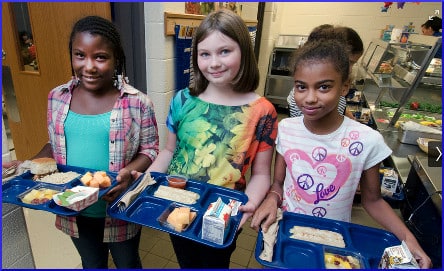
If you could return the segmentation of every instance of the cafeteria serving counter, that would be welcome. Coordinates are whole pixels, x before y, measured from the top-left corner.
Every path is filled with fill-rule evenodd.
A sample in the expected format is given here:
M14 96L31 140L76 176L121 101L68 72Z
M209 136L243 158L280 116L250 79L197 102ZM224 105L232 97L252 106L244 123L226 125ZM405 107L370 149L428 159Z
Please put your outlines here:
M403 184L405 197L400 204L400 209L402 217L406 225L415 236L423 249L431 259L434 268L440 268L442 265L442 158L439 167L429 166L429 156L416 145L401 143L402 131L382 120L387 120L387 108L382 108L375 105L375 101L379 94L379 90L371 84L366 84L364 91L365 99L371 109L371 114L374 121L374 128L378 130L382 135L386 144L392 149L392 154L384 161L384 165L395 168ZM416 96L428 101L440 103L440 95L427 87L421 87L416 90ZM436 119L442 119L441 115L436 115ZM434 114L426 114L434 117Z

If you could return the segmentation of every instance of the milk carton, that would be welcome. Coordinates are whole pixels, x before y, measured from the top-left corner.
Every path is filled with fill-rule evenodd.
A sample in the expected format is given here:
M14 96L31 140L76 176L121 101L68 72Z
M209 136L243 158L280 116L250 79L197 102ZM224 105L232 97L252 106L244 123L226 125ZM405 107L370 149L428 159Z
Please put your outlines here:
M389 247L385 249L380 262L378 268L383 269L419 269L419 266L416 260L411 253L408 248L405 242L403 240L401 245Z
M381 182L381 188L386 190L390 192L391 194L396 193L396 191L398 184L398 176L395 170L393 169L383 169L383 176Z
M236 210L238 205L236 201L232 200L227 204L224 203L220 197L219 197L217 201L209 204L207 211L203 214L202 235L202 239L221 245L223 245L226 236L227 236L229 229L230 221L232 214L233 209Z

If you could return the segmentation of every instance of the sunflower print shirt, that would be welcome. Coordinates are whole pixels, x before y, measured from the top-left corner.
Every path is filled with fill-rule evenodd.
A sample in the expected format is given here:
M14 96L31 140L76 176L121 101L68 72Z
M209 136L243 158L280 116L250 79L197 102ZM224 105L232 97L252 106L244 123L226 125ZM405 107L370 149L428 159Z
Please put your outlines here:
M245 174L254 160L257 153L273 148L277 132L277 114L273 105L266 98L261 97L249 104L238 106L228 106L209 103L190 95L188 87L175 94L171 103L167 120L167 128L177 136L176 148L168 170L168 174L181 174L198 181L206 182L225 187L243 191L246 186Z

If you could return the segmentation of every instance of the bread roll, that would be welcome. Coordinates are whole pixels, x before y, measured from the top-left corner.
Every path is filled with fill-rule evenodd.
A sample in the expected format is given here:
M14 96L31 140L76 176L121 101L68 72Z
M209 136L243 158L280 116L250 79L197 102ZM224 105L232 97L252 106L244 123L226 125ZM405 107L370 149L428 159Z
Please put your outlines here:
M57 166L56 161L52 158L37 158L32 160L31 161L30 166L30 170L32 174L37 175L36 177L35 175L35 180L43 176L41 175L45 175L53 173L57 171Z

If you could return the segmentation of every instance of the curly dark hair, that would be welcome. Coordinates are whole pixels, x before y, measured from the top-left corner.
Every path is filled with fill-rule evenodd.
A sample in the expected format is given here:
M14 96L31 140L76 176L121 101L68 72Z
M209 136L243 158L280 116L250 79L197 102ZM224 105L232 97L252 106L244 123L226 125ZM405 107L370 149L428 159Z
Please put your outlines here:
M333 39L337 40L346 44L351 54L362 54L364 51L364 46L362 40L357 32L353 29L349 27L341 26L335 26L328 24L323 24L313 29L308 38L306 42L323 39Z
M349 51L344 43L334 39L319 39L321 40L310 41L305 43L302 47L295 51L292 58L292 70L294 75L298 69L304 65L315 63L321 63L328 62L332 64L335 68L338 73L341 74L341 78L345 83L348 79L349 75Z

